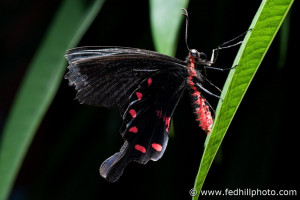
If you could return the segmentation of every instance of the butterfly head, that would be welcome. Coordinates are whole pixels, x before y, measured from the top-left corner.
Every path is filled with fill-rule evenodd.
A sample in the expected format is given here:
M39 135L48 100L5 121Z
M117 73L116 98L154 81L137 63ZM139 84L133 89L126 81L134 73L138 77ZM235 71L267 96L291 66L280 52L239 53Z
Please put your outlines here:
M188 60L191 62L202 64L206 64L210 61L207 60L207 55L205 53L197 51L196 49L193 49L189 50Z

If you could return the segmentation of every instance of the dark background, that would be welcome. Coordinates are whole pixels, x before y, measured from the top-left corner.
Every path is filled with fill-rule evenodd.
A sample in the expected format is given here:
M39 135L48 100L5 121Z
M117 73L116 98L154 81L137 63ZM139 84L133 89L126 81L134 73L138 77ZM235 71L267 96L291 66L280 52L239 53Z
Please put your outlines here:
M99 176L98 170L101 163L108 157L119 150L123 142L118 130L122 123L119 111L82 105L74 101L75 91L63 80L55 98L38 130L17 178L10 199L186 199L190 199L189 191L193 186L199 165L206 135L196 124L188 96L185 94L175 111L173 123L175 130L174 136L170 138L167 150L159 162L150 162L145 166L133 163L128 166L120 180L112 185ZM228 131L218 154L210 170L203 189L272 189L299 189L298 134L297 96L298 88L297 79L299 35L298 25L299 13L295 10L299 7L296 1L290 11L290 25L286 61L282 66L278 64L281 58L280 49L280 30L271 46L248 90ZM26 1L17 0L13 1L1 1L1 29L0 34L1 46L0 89L1 93L0 106L0 128L2 128L15 96L30 62L60 4L60 0L50 1L40 1L36 0ZM247 30L260 4L260 1L229 1L191 0L188 9L190 15L189 46L204 52L209 56L213 48ZM150 30L148 1L132 1L112 0L106 2L92 25L78 46L95 45L110 45L127 46L154 50ZM230 67L239 48L232 48L220 52L216 67ZM221 88L228 73L210 71L208 75L210 80ZM184 26L180 28L179 44L176 57L182 59L188 54L184 42ZM218 99L207 97L210 103L215 107ZM262 199L267 197L260 196L253 199Z

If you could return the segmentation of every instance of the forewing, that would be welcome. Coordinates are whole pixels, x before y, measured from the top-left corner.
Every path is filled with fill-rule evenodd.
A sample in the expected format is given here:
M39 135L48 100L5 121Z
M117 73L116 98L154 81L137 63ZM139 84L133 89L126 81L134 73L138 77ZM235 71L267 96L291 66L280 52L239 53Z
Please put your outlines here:
M166 148L168 140L168 136L170 129L172 115L182 94L186 87L185 77L178 71L170 71L168 72L158 72L143 80L135 90L131 94L129 98L129 103L127 109L124 111L123 116L124 123L121 129L121 134L125 141L120 151L107 159L100 167L100 174L109 181L113 182L117 181L122 174L124 169L130 161L135 161L142 164L146 164L150 159L155 161L161 158Z
M129 97L144 79L151 76L159 71L180 71L185 75L185 63L175 58L171 57L151 51L139 49L122 47L82 47L68 50L66 56L69 63L68 67L69 71L64 77L69 80L69 85L74 85L77 92L76 98L80 103L111 108L112 107L119 107L123 113L126 108Z

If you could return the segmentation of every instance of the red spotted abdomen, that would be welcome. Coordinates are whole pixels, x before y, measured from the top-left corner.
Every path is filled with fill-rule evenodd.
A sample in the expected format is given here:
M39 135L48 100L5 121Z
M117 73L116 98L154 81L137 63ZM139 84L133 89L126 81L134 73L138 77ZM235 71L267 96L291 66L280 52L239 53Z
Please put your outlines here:
M205 134L209 134L212 128L213 123L213 119L211 113L209 109L209 106L206 100L201 94L201 93L195 86L193 81L192 76L190 76L188 82L189 87L190 85L190 94L192 101L193 110L196 116L196 120L199 124L199 126L207 133Z

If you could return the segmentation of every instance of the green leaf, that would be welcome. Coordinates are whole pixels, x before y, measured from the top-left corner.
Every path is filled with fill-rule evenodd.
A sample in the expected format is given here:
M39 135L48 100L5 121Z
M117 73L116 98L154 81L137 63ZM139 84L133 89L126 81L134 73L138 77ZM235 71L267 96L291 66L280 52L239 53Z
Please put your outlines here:
M216 115L214 125L212 131L207 138L204 151L194 186L197 191L197 195L193 197L194 200L198 198L202 187L210 167L221 143L242 99L266 53L271 44L294 0L263 0L250 26L252 30L247 33L233 64L236 68L230 71L221 95L224 99L224 102L220 101L216 110Z
M150 18L152 34L155 46L157 51L171 56L175 56L177 44L177 40L180 26L182 21L186 18L179 14L182 13L181 8L186 8L188 4L189 0L150 0Z
M39 48L21 85L3 130L0 146L0 200L7 199L24 157L30 145L36 131L55 95L63 76L66 62L64 56L66 50L76 45L79 41L99 11L104 1L100 0L96 0L89 4L84 0L65 0L60 7L47 32Z

